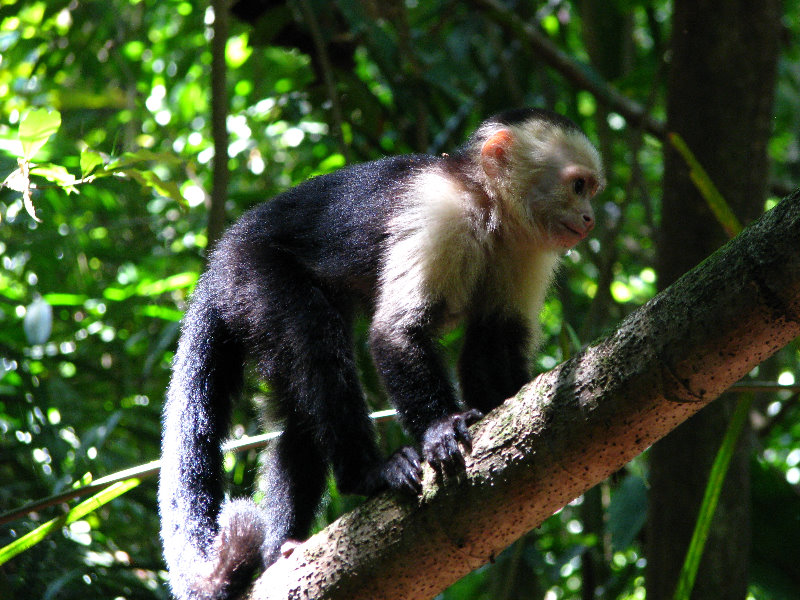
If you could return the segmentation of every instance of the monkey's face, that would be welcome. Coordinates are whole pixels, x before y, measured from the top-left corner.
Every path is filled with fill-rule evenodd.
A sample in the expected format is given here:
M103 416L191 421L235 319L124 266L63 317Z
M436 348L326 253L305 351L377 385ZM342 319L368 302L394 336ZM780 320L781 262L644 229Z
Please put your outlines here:
M483 143L480 153L480 163L493 191L503 200L507 212L520 218L524 228L546 247L554 250L571 248L587 236L594 226L594 213L589 201L604 187L600 155L583 133L576 129L560 127L551 121L534 119L520 126L500 129L494 133Z
M570 249L588 235L595 225L594 212L590 202L602 187L603 183L600 175L594 169L575 163L569 163L564 166L551 166L540 172L526 199L533 225L538 229L548 245L555 249Z

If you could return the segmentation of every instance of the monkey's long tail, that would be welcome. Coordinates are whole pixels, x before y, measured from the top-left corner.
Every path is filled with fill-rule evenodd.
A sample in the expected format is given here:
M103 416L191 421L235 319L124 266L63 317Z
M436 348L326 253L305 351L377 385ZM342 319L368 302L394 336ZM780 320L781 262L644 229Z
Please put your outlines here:
M244 590L261 564L260 547L266 534L253 501L241 500L222 506L223 495L221 442L227 434L233 399L241 389L243 374L243 351L227 329L205 293L200 292L201 281L193 303L185 315L164 411L162 458L158 498L161 517L161 535L173 593L181 600L217 600L234 597Z

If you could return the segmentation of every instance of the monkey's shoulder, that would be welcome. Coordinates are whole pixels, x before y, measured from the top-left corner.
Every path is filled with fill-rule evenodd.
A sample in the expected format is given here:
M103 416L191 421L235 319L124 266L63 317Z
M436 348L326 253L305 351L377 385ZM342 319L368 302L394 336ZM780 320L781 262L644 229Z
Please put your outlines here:
M350 206L361 206L365 203L398 191L407 183L423 172L428 170L441 161L438 157L420 154L387 157L374 161L350 165L333 172L314 177L303 182L268 201L272 212L283 210L288 206L295 206L305 204L318 207L333 206L339 208Z
M391 218L412 182L440 162L441 158L421 154L394 156L344 167L336 171L311 178L252 208L243 214L228 232L228 237L243 239L255 237L276 239L284 235L302 236L306 233L328 237L356 229L370 231L376 227L382 227Z

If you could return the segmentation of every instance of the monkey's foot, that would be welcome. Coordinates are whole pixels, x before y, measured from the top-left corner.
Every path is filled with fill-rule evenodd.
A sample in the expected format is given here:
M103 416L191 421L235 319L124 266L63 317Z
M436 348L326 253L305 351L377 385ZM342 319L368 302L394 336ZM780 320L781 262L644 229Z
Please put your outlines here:
M357 478L336 478L340 492L347 494L356 494L371 496L383 491L388 490L416 496L422 492L422 470L420 456L413 447L402 447L383 462L378 462L367 470L365 474Z

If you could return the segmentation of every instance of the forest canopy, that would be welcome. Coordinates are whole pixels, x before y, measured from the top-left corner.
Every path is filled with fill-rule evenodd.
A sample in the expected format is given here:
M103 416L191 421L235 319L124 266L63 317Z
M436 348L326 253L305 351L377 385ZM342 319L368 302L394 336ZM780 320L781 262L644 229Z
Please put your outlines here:
M8 0L0 4L0 264L0 514L0 549L78 505L86 496L19 511L26 506L159 458L162 405L181 319L213 238L246 209L315 175L390 154L451 152L485 117L510 107L541 105L576 121L603 153L608 184L594 205L598 224L591 237L568 254L541 315L545 344L532 360L534 373L549 370L616 326L671 281L675 270L687 271L725 241L737 220L746 223L776 204L800 182L800 6L768 2L747 16L720 8L715 28L700 5L695 16L719 45L696 56L701 79L743 68L732 40L752 30L755 44L773 47L767 108L725 126L734 132L765 118L763 138L723 145L705 109L723 111L755 95L755 83L745 78L722 98L684 92L696 122L681 120L674 90L695 80L672 69L700 36L674 24L687 16L687 2L618 2L388 1L320 1L202 3L174 0ZM653 507L691 505L683 518L691 527L726 420L711 452L696 450L699 485L652 486L656 467L647 452L551 517L541 527L443 593L441 598L658 598L646 583L655 579ZM756 369L729 396L752 399L740 445L747 485L737 501L748 516L741 570L749 599L795 598L800 594L800 570L791 558L800 535L800 409L798 401L800 349L795 341ZM0 598L169 598L158 536L155 477L143 477L112 500L52 526L50 533L0 565ZM224 455L231 495L258 493L259 450L255 448ZM233 439L262 432L258 416L269 388L253 378L234 416ZM371 411L390 408L370 360L362 321L356 335L358 365ZM678 245L693 262L677 267L667 260L675 196L683 194L698 209L679 213L686 236ZM764 185L747 186L748 207L739 199L737 180L719 165L738 160L760 171ZM319 530L362 500L340 495L332 482L315 528ZM407 440L396 420L380 418L376 423L385 452ZM690 182L696 197L669 187L691 165L706 167L708 178ZM698 576L707 582L733 568L710 560ZM464 332L457 330L440 341L453 362ZM707 246L697 255L690 251L699 236ZM682 139L690 148L685 156L673 149ZM685 549L673 559L680 570Z

